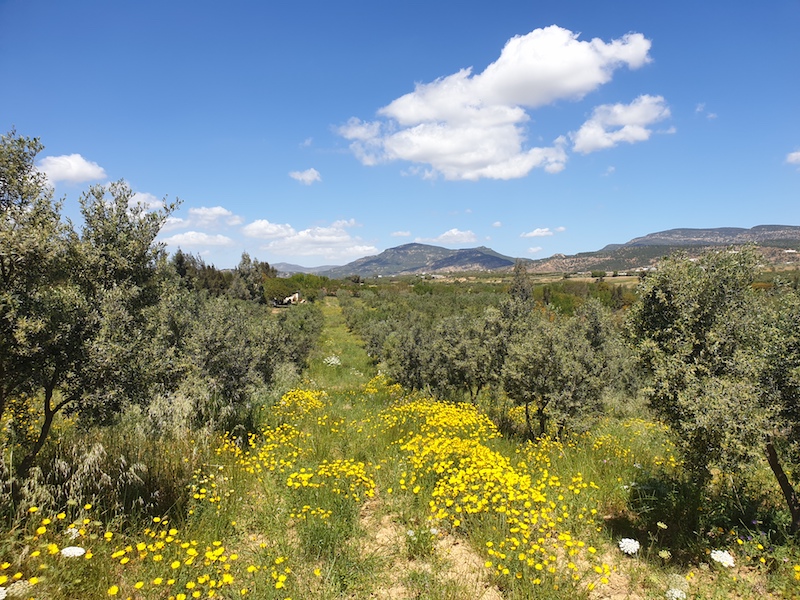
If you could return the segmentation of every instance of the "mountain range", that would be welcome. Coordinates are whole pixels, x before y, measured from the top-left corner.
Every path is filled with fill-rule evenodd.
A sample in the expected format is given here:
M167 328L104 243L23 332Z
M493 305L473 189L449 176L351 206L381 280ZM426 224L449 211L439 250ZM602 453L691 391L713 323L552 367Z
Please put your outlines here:
M672 229L635 238L623 244L610 244L600 250L572 255L556 254L550 257L536 260L524 259L529 272L542 273L570 273L599 270L618 271L651 267L662 257L680 249L694 256L713 246L732 246L755 243L769 264L790 263L800 264L800 226L776 225L761 225L748 229L744 228ZM286 263L278 263L273 265L281 274L308 273L322 275L335 279L353 276L361 277L487 271L507 271L512 269L517 259L483 246L465 249L450 249L419 243L410 243L388 249L377 255L365 257L341 266L324 266L308 268Z

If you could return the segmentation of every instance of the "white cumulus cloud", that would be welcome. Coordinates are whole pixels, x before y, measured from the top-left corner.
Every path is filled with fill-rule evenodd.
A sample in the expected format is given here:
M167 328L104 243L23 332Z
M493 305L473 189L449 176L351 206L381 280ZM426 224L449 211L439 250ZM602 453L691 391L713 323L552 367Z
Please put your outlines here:
M353 219L336 221L329 226L318 226L296 231L288 225L283 226L291 229L291 233L272 240L260 248L276 255L289 256L317 256L325 260L347 260L378 253L377 248L350 234L346 228L358 225Z
M190 208L188 212L193 223L200 227L208 227L217 225L221 221L228 225L238 225L242 223L242 218L221 206L215 206L213 207L202 207Z
M425 243L434 243L448 245L455 245L476 242L477 238L475 234L470 230L462 231L456 228L453 228L434 238L418 238L414 241Z
M288 224L276 224L264 219L260 219L253 222L243 227L242 231L246 236L261 239L269 239L284 238L292 236L297 233L292 226Z
M65 181L71 183L79 183L102 179L106 177L104 169L94 162L88 161L79 154L69 154L71 155L51 156L45 157L40 160L38 164L38 169L46 175L51 184L61 181Z
M601 105L595 108L590 118L583 124L579 130L571 135L574 151L585 154L615 146L622 142L633 143L648 140L652 132L651 125L669 117L671 113L662 96L641 95L629 104L613 104Z
M163 240L168 246L175 247L218 246L230 246L234 245L234 240L226 236L218 234L214 235L196 231L190 231L174 235Z
M795 152L789 153L786 157L785 161L787 164L800 165L800 150Z
M315 182L319 182L322 180L320 174L317 170L313 168L308 169L303 171L293 171L288 174L293 179L294 179L305 185L310 185Z
M531 237L541 237L550 236L554 235L554 232L548 228L537 228L529 232L521 233L520 237L526 238Z
M151 193L143 192L135 192L132 197L129 204L135 205L140 204L149 210L155 210L163 206L163 201Z
M544 248L540 247L536 246L538 247L532 247L528 248L527 252L530 254L536 254L542 251L543 249Z
M351 141L350 149L365 166L400 160L430 167L419 172L429 179L435 172L450 180L507 179L523 177L537 167L553 173L563 170L567 159L563 135L543 147L527 147L525 126L530 118L527 111L564 99L577 100L611 80L614 70L626 66L634 70L649 62L650 41L641 34L631 33L607 43L597 38L588 41L578 40L578 34L554 25L509 40L496 61L477 75L467 68L429 83L417 83L414 91L395 100L378 111L379 121L363 121L354 117L338 129L338 134Z
M169 216L162 227L160 232L165 232L172 231L185 228L187 227L187 221L179 217Z

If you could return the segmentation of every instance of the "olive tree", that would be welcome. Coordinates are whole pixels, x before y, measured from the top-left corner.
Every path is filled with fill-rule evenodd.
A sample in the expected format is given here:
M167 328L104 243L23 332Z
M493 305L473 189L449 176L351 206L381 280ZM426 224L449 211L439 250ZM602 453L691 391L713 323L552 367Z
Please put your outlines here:
M13 131L0 141L0 330L0 416L5 416L10 400L38 404L39 431L33 440L24 440L16 472L25 477L49 435L55 415L63 410L75 412L88 420L105 420L121 408L123 401L143 395L156 370L144 360L144 349L150 341L146 331L146 310L158 302L157 263L163 256L163 248L154 241L162 224L175 205L165 205L154 212L133 201L133 193L124 182L94 187L80 198L84 224L80 235L60 215L60 204L53 201L52 190L35 166L35 156L43 149L38 140L19 136Z
M499 311L491 307L485 310L483 315L462 314L443 318L433 329L426 342L429 349L429 361L427 379L431 388L435 391L447 395L454 393L468 395L471 401L475 401L479 393L495 380L502 356L499 345L502 339L496 326L500 318Z
M43 147L38 139L22 137L12 131L0 139L0 419L5 415L11 401L34 391L36 386L31 375L37 372L37 362L46 354L48 341L63 341L65 333L62 321L70 311L64 305L75 299L68 289L63 291L60 286L68 277L68 243L69 231L61 221L58 203L53 202L52 193L43 174L36 171L34 160Z
M766 457L785 497L792 516L792 529L800 529L800 501L783 468L777 449L786 448L796 437L800 423L798 408L800 361L797 354L800 323L796 297L790 289L771 295L755 290L752 285L758 270L758 257L753 249L713 251L694 261L679 253L661 262L657 272L646 277L641 286L639 300L631 309L628 321L629 333L637 348L639 362L649 375L649 385L644 389L651 407L672 428L683 450L687 467L700 489L708 483L712 464L732 472L762 457Z
M603 391L608 381L610 358L609 348L613 334L610 322L597 301L591 301L584 305L574 317L565 317L549 312L533 312L523 325L516 325L516 332L506 349L505 361L502 368L502 383L506 392L517 404L525 407L526 421L529 434L533 433L531 409L535 412L540 435L547 433L550 424L555 423L559 434L564 431L585 429L600 411Z

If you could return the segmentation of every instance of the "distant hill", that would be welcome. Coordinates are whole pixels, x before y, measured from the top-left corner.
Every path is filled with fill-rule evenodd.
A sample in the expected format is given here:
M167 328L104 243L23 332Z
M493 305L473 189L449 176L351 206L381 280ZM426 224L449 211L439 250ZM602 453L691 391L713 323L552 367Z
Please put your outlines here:
M680 229L674 229L646 235L627 242L624 246L644 246L648 245L673 246L739 245L749 243L758 243L773 242L781 240L788 241L795 241L800 240L800 226L768 225L760 225L749 229L741 228Z
M498 253L486 247L453 250L431 245L416 243L410 243L386 250L380 254L362 258L342 266L314 272L333 278L342 278L354 275L365 277L444 272L489 271L513 267L515 259Z
M273 264L270 265L278 271L279 276L289 276L296 273L313 274L317 274L338 267L334 265L327 265L316 267L304 267L299 265L282 262Z
M744 228L672 229L635 238L624 244L611 244L598 251L569 255L557 254L548 258L532 260L524 259L530 272L541 273L572 273L598 270L609 271L624 271L653 266L663 257L680 249L696 256L710 247L728 246L755 243L769 264L800 263L800 226L772 225L761 225L748 229ZM338 279L356 275L364 277L428 273L498 271L510 271L517 259L503 255L485 247L452 250L436 246L417 243L411 243L388 249L377 255L365 257L342 266L325 266L309 268L283 263L272 264L281 274L312 273Z
M656 264L661 258L681 249L691 255L698 255L712 247L741 245L749 243L756 244L768 264L799 263L800 258L795 251L800 249L800 226L770 225L760 225L749 229L743 228L673 229L641 236L623 244L611 244L596 252L589 252L568 256L560 254L544 259L532 260L527 269L532 272L547 272L566 273L596 270L619 271L650 267Z

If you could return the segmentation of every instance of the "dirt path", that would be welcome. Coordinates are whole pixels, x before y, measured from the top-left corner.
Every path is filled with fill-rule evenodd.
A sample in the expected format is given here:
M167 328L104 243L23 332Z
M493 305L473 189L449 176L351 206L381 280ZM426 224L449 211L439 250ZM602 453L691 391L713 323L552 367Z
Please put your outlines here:
M487 582L483 559L468 543L453 536L440 534L435 541L430 556L409 556L407 545L407 529L391 502L385 502L381 489L362 506L359 520L364 536L359 542L362 559L374 559L379 566L368 598L376 600L438 599L457 600L503 600L499 590ZM312 377L323 389L344 392L349 389L355 392L375 374L361 343L346 327L337 298L326 298L323 308L325 323L318 360L334 355L346 361L347 375L332 369L310 369Z
M481 556L465 542L451 535L443 535L436 540L431 557L410 558L405 551L405 540L406 532L399 523L396 515L385 512L380 496L376 496L362 507L361 524L367 534L363 544L363 554L379 557L384 565L383 573L378 579L378 584L370 597L376 600L401 600L431 597L422 593L420 582L424 583L426 579L435 587L440 597L452 600L502 600L502 596L498 589L486 581L486 573Z

